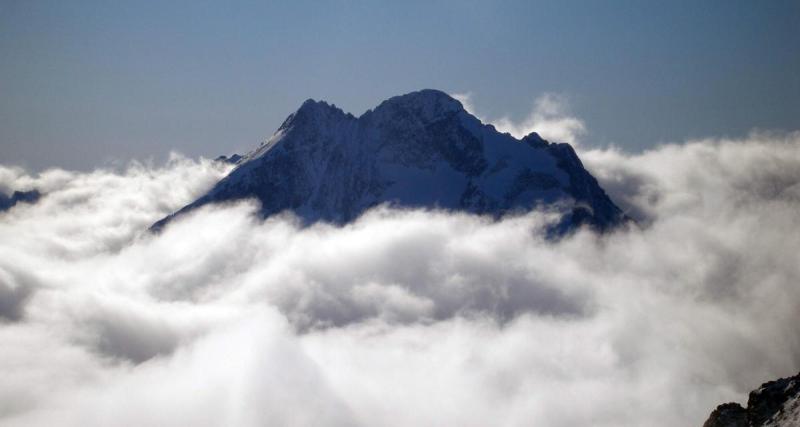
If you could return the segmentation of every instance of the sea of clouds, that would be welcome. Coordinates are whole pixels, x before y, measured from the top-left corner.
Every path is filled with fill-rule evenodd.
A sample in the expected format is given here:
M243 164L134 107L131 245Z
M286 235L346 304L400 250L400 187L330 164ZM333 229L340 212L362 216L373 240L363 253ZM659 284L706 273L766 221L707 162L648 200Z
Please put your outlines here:
M147 232L149 225L208 190L231 166L175 156L164 165L133 163L125 169L101 169L86 173L50 170L35 175L12 166L0 166L0 191L37 189L44 194L37 204L18 204L0 217L0 426L286 425L389 426L581 426L699 426L718 403L746 400L746 393L766 380L797 373L800 361L800 134L754 134L742 140L704 140L661 146L634 156L614 149L581 151L581 159L612 197L639 224L602 236L585 229L558 241L546 240L544 231L556 212L536 212L499 221L457 213L376 208L346 227L319 224L305 228L289 215L260 220L254 201L204 208L177 219L158 235Z

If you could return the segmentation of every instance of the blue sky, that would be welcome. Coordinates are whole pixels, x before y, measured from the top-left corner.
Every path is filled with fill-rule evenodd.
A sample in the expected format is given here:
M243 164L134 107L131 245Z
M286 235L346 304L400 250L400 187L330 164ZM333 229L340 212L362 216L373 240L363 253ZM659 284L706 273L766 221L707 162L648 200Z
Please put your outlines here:
M539 95L552 92L568 100L572 114L582 119L588 131L581 142L594 147L613 143L634 152L662 142L709 136L741 136L753 129L795 130L800 128L800 1L660 1L380 2L341 1L319 2L174 2L30 1L3 0L0 9L0 162L39 169L51 166L84 169L132 158L161 160L172 149L191 155L213 156L249 149L270 133L307 98L324 99L357 115L388 97L427 87L468 94L482 117L524 120Z

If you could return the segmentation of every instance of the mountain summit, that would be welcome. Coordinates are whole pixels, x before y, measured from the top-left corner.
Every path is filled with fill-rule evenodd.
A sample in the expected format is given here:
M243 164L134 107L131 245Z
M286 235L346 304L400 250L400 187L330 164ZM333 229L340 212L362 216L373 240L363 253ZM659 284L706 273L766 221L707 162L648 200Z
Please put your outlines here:
M290 115L270 138L237 162L237 167L203 196L153 226L158 230L175 216L206 204L256 197L261 203L261 214L266 217L289 209L309 224L319 220L337 223L351 222L369 208L385 203L395 206L436 208L499 216L509 212L526 211L539 206L557 205L566 211L560 227L565 230L584 224L602 231L623 221L625 217L586 170L569 144L547 142L534 132L519 140L480 121L465 110L460 102L443 92L429 89L391 98L357 118L329 104L308 99L295 113Z

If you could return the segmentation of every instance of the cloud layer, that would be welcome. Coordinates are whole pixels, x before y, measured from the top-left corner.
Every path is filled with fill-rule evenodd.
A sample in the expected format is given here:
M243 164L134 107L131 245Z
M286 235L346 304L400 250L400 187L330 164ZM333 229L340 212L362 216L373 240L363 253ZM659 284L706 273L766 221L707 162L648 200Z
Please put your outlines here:
M431 425L654 426L699 425L718 402L744 399L745 393L765 380L794 373L799 369L800 273L800 133L785 135L754 135L742 141L708 140L663 146L636 156L612 150L582 152L586 165L640 226L600 237L586 230L554 243L541 236L553 213L537 212L500 221L446 212L375 209L351 225L301 228L291 216L257 220L252 202L200 209L179 219L157 236L144 232L151 223L194 198L227 171L223 165L174 157L166 166L135 164L126 169L78 173L54 170L33 176L18 168L0 167L0 189L39 189L44 195L37 204L20 204L0 215L0 417L2 425Z

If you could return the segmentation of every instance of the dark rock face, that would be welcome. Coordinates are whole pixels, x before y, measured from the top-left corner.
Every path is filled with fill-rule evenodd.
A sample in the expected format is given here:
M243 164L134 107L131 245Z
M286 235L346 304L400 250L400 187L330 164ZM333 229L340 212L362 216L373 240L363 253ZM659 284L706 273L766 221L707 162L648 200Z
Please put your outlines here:
M206 204L254 197L261 202L261 214L265 217L290 209L308 224L319 220L341 224L354 220L366 210L380 204L407 207L435 208L499 216L510 212L525 211L542 206L557 206L566 213L560 227L565 231L584 224L602 231L627 220L584 167L570 145L549 143L534 133L521 140L498 132L465 111L458 101L440 91L424 90L389 99L357 118L327 103L308 100L282 124L273 136L254 151L236 160L237 167L202 197L154 225L157 230L174 216Z
M703 427L749 427L747 411L738 403L727 403L718 406L711 414L708 420L703 425Z
M703 427L800 427L800 372L798 375L765 383L760 387L749 394L747 409L736 403L728 403L718 406L711 414L708 420L704 423Z
M798 375L765 383L758 389L750 393L748 400L748 412L749 420L752 426L761 426L773 421L779 424L775 426L800 426L800 372Z
M0 193L0 212L7 210L14 206L19 202L30 203L35 203L42 195L36 190L31 190L29 191L16 191L9 197L4 194Z

